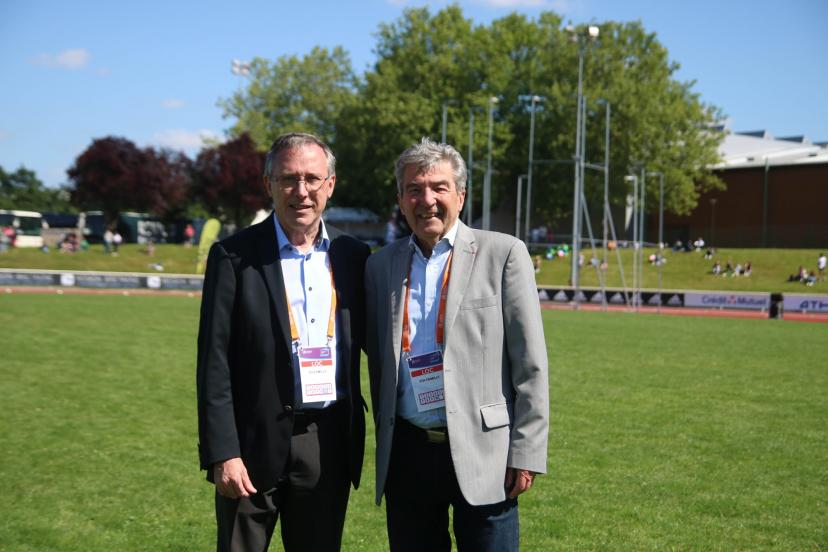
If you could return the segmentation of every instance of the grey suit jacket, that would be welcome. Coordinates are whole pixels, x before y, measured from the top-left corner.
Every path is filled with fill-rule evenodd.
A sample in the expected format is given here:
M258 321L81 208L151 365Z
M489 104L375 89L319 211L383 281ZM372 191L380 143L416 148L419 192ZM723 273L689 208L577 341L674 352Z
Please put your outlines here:
M523 242L504 234L474 230L458 221L446 308L444 367L444 385L450 448L460 490L471 505L491 504L505 500L504 479L507 466L546 473L549 405L547 353L532 262ZM373 413L376 426L376 502L380 504L388 471L396 409L398 366L400 361L403 302L412 252L407 238L390 244L369 258L366 266L367 344Z

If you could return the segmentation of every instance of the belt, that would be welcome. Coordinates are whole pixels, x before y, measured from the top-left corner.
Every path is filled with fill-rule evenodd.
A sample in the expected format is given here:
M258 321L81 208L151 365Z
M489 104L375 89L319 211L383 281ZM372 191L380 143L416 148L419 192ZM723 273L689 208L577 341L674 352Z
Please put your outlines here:
M294 411L294 422L305 422L309 423L327 418L343 410L345 404L345 400L337 400L335 403L324 408L318 409L312 408Z
M421 428L402 418L397 417L396 422L397 428L405 431L410 434L415 436L419 439L435 444L443 444L448 442L448 427L426 428Z

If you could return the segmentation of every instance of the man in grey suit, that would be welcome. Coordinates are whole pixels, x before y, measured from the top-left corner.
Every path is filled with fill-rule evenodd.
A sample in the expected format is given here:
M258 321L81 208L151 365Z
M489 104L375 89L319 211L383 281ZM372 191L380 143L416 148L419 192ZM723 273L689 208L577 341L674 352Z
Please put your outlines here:
M451 550L448 522L449 505L453 508L453 527L458 550L517 550L519 543L517 497L531 487L535 474L546 472L548 420L548 382L546 349L532 263L524 243L504 234L472 230L458 220L465 198L466 167L461 155L453 147L424 139L403 152L396 164L399 206L414 234L390 244L368 259L365 278L368 359L377 442L376 471L378 505L385 494L388 535L392 551Z

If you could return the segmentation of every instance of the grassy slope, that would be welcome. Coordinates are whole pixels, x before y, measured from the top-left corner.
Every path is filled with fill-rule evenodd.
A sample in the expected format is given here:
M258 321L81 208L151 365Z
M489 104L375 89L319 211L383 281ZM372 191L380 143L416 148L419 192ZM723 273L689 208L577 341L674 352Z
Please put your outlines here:
M758 291L797 293L828 293L828 282L821 282L812 287L787 282L788 274L796 273L800 265L814 271L819 250L761 249L725 249L718 252L717 259L724 265L729 260L735 263L753 262L753 275L749 277L726 278L712 275L710 271L713 261L704 260L700 253L666 253L667 261L663 268L663 285L665 289L687 290ZM148 257L144 246L129 244L122 247L119 257L105 256L100 245L93 246L89 252L80 254L62 254L54 249L46 254L30 249L19 249L0 255L0 268L84 270L123 272L154 272L151 264L162 263L165 273L194 274L198 249L174 245L158 245L154 257ZM545 260L537 281L541 285L567 285L570 267L568 259L551 261ZM619 288L622 283L616 257L613 253L610 258L607 285ZM654 289L658 287L657 269L645 262L643 287ZM621 253L627 284L632 285L632 252L624 249ZM594 269L588 266L582 269L582 286L598 286L598 280ZM587 249L585 255L588 260L592 254ZM654 251L646 250L645 257Z
M552 417L549 472L521 502L523 546L526 550L643 549L720 550L814 550L828 545L827 404L823 395L828 383L824 360L828 355L828 328L823 325L761 320L691 319L617 313L544 312L551 369ZM0 466L5 500L0 501L0 550L204 550L213 547L212 493L197 469L194 377L195 340L198 300L186 298L0 295L2 409L0 419L5 457ZM383 510L373 505L373 438L368 438L363 487L352 495L343 550L386 550Z

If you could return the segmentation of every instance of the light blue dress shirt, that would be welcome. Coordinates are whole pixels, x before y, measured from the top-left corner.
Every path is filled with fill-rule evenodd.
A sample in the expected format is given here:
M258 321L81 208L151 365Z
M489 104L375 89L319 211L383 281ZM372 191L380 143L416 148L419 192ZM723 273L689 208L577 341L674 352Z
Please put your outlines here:
M327 334L331 303L331 287L330 264L328 253L330 242L324 223L320 221L321 228L316 241L309 252L303 253L290 243L274 213L274 219L281 266L285 287L293 316L300 338L300 345L307 347L329 346L336 352L334 356L336 376L337 398L342 399L345 393L340 354L337 345L339 330L338 320L335 319L335 335L329 344ZM302 402L301 383L297 358L294 353L292 360L294 376L294 391L295 407L301 409L324 408L335 401Z
M410 334L411 356L417 356L431 352L439 348L436 341L436 325L439 309L440 294L444 271L456 237L458 226L456 222L450 231L435 245L429 258L425 257L417 244L413 233L410 238L410 246L413 250L409 282L410 294L408 307ZM446 408L442 407L418 413L409 372L406 353L402 353L400 359L397 392L397 414L414 425L423 428L446 427Z

